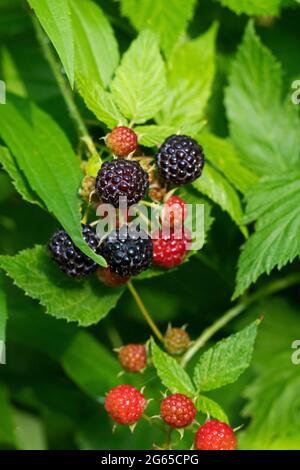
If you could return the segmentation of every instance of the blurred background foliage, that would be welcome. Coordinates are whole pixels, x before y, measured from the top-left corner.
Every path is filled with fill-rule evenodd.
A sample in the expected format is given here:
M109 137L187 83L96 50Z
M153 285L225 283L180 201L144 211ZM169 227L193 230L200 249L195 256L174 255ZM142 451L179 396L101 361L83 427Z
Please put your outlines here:
M65 322L46 315L38 304L27 297L7 279L1 279L1 285L5 282L8 317L7 332L7 366L0 366L0 444L1 448L24 449L146 449L161 439L159 431L141 422L132 435L127 429L119 429L114 435L110 432L112 425L103 409L103 398L108 388L116 385L119 366L111 349L122 342L146 341L150 334L127 291L109 316L97 325L83 330ZM300 448L300 369L290 363L291 343L300 333L300 296L298 286L284 291L282 297L274 297L248 309L241 319L229 325L222 335L233 331L257 316L265 316L260 330L252 368L236 383L210 394L224 407L234 427L245 424L240 436L240 448ZM227 214L214 205L212 213L215 220L204 249L178 270L164 276L139 282L139 292L163 331L170 321L177 326L187 323L190 334L195 337L231 306L237 260L243 237ZM6 82L8 91L30 98L53 117L65 131L72 142L76 143L76 136L65 105L48 65L43 58L28 15L28 7L23 0L0 0L0 78ZM249 16L237 14L214 0L199 0L187 32L192 38L207 30L216 19L219 23L217 46L217 73L207 113L210 129L221 137L229 135L223 101L230 63L244 32ZM0 170L0 254L14 254L24 248L46 243L56 224L52 217L39 208L23 201L13 187L7 174ZM299 47L300 43L300 12L295 2L285 1L279 17L261 16L255 18L257 33L283 65L285 92L289 89L291 81L300 77ZM122 53L137 34L128 19L120 14L120 4L116 1L97 0L113 26ZM147 396L160 397L160 385L150 367L142 376L126 376L121 379L139 386L146 385ZM282 270L281 275L299 270L299 260ZM79 98L78 105L86 119L91 117ZM96 138L104 134L96 126L92 131ZM178 446L185 449L190 443L183 440ZM267 282L264 275L258 284Z

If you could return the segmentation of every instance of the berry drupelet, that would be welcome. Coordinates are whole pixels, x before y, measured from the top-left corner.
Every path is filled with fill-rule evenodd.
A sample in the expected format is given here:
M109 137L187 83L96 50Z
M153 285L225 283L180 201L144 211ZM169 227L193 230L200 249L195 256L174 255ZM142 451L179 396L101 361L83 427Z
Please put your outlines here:
M95 271L98 266L94 261L79 250L75 245L67 233L63 230L59 230L54 233L51 239L48 246L50 254L52 258L60 268L64 272L69 275L78 278L86 276ZM83 238L87 244L95 253L99 254L99 241L93 228L88 225L82 224L82 234Z

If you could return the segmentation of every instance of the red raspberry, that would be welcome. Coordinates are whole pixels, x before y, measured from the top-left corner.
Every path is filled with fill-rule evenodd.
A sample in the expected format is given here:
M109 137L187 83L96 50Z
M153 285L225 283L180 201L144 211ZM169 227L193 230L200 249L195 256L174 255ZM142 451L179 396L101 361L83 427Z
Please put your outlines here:
M107 145L114 154L120 157L125 157L136 150L137 146L137 136L133 130L127 127L123 126L115 127L107 137L106 140Z
M147 364L147 352L145 346L141 344L129 344L122 347L119 351L119 360L122 366L127 372L131 372L135 373L139 372L145 368Z
M179 355L184 353L188 349L190 342L190 338L188 334L184 329L180 328L168 328L168 329L164 337L164 344L165 348L170 354Z
M130 385L126 384L113 387L106 396L105 404L105 408L113 420L122 425L131 425L137 422L141 418L147 403L144 397L137 389Z
M194 419L196 415L197 411L191 399L180 393L175 394L171 395L162 400L161 405L160 411L162 419L169 425L174 428L182 428L187 426L191 424Z
M195 448L198 450L235 450L237 447L237 441L232 428L225 423L217 420L209 420L203 425L199 428L196 434L195 439Z
M188 233L186 230L180 239L178 235L172 231L168 234L163 231L158 231L153 234L152 238L153 244L153 263L162 267L167 268L172 268L182 263L187 251L188 245Z
M178 196L173 195L167 200L165 204L163 218L171 227L176 226L183 226L186 217L188 212L186 203L183 199Z
M107 268L99 268L97 271L97 275L100 281L109 287L117 287L125 284L129 281L130 277L122 277L116 273L112 272L109 267Z

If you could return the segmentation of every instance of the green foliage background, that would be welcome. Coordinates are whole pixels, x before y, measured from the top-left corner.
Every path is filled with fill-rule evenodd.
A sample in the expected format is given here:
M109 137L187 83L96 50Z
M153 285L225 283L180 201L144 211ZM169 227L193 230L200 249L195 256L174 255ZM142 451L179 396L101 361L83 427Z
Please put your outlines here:
M292 82L300 78L299 2L291 0L49 0L0 0L0 79L7 83L7 104L0 106L0 339L7 342L7 365L0 365L0 447L8 449L147 449L164 439L160 431L145 422L139 423L134 433L122 428L112 435L112 424L102 407L107 390L122 381L146 388L146 397L155 397L148 414L156 414L161 386L188 394L201 393L196 404L204 419L206 411L236 426L244 425L238 434L240 449L300 449L300 365L291 364L292 344L300 335L299 259L300 253L300 149L299 106L291 104ZM250 326L204 353L199 361L198 352L186 368L193 380L152 344L154 366L141 375L116 377L121 370L112 349L122 343L146 341L151 334L126 288L111 290L93 279L77 285L58 272L49 261L45 246L56 225L61 224L80 248L91 255L81 238L78 190L82 176L78 156L83 151L66 104L73 89L76 104L95 143L119 122L134 124L141 144L152 150L177 129L196 138L203 145L207 159L203 176L181 192L187 201L205 203L205 246L178 269L167 273L153 269L141 276L134 284L163 332L171 321L176 327L188 322L188 332L195 338L233 307L243 315L220 330L204 349L225 337ZM31 6L54 46L44 45L51 55L47 57L36 37ZM64 68L64 79L69 95L64 97L59 86L62 75L56 78L48 63L59 58ZM258 317L264 317L258 331L251 367L234 383L250 362ZM189 436L175 443L176 448L190 448ZM93 254L100 266L105 261ZM86 142L93 154L93 141ZM166 376L166 363L172 374Z

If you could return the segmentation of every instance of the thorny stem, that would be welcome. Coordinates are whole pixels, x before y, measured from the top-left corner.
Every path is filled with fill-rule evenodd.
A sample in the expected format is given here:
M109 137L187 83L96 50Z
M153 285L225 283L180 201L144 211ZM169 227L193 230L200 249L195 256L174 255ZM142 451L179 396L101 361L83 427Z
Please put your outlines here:
M96 154L97 150L85 124L75 104L71 90L61 72L61 66L56 57L52 49L48 38L39 23L35 15L32 15L32 21L36 34L37 39L40 45L45 58L48 62L67 107L71 118L76 128L79 137L85 144L90 155Z
M145 319L152 330L153 332L160 341L163 341L163 336L153 320L150 314L146 308L138 293L134 287L131 281L127 282L127 286L131 293L136 303Z
M215 322L210 327L206 328L183 357L180 364L185 367L192 357L197 353L200 348L202 348L211 337L228 323L235 318L251 305L256 302L270 295L296 284L300 283L300 274L292 274L288 276L271 282L266 286L239 302L233 307L230 309Z

